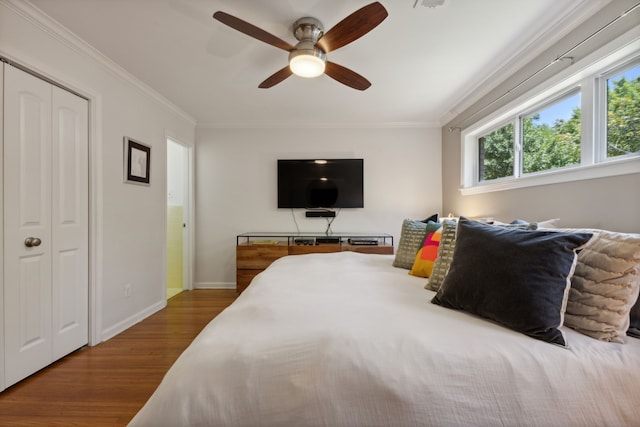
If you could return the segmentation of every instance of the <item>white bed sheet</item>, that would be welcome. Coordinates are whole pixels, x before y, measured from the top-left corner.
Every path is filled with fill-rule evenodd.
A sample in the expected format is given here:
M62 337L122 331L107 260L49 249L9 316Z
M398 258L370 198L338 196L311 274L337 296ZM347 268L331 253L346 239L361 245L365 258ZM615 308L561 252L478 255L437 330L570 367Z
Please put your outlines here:
M566 328L569 349L539 341L479 318L429 303L434 293L423 288L426 280L408 275L407 271L392 267L393 256L344 253L298 255L281 258L260 274L235 302L209 324L177 360L151 398L132 421L131 426L547 426L640 426L640 339L627 338L627 344L604 343Z

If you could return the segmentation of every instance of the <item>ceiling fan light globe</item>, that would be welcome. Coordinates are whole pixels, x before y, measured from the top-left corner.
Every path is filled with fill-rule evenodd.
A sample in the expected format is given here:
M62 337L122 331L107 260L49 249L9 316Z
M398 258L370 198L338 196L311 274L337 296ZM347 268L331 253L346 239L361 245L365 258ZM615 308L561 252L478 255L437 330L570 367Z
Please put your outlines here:
M294 74L301 77L310 78L318 77L324 73L326 62L326 55L318 49L312 49L314 50L296 51L292 51L289 57L289 67Z

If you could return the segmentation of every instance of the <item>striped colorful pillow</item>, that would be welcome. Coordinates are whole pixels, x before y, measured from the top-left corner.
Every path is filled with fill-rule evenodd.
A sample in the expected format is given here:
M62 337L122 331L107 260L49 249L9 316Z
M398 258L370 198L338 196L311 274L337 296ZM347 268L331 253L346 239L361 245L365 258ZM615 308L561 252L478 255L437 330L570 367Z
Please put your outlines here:
M414 276L428 278L432 273L435 261L438 255L438 248L440 243L442 232L442 224L436 222L428 221L426 228L426 234L421 246L415 257L412 267L409 273Z

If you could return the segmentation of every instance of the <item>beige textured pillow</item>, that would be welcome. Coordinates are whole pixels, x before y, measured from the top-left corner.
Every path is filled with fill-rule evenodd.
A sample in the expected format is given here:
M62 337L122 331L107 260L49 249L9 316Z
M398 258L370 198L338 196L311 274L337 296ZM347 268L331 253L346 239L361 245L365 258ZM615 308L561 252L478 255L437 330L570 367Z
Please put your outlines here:
M448 271L453 258L453 253L455 246L457 224L457 220L447 219L443 219L440 243L438 247L438 252L437 257L434 263L432 271L425 288L434 291L438 291Z
M578 255L578 260L572 281L565 316L564 324L584 334L603 341L623 343L629 325L630 311L637 299L640 291L640 234L620 233L603 230L587 229L563 229L557 231L588 232L594 233L594 237Z

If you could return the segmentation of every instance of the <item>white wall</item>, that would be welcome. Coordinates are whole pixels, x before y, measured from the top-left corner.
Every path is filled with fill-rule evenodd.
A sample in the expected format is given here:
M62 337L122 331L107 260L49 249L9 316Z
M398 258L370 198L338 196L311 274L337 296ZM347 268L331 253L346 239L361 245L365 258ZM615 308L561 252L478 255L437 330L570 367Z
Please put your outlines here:
M640 174L634 174L511 190L493 192L483 194L462 196L458 189L460 182L460 147L459 134L453 135L443 131L444 208L446 212L473 217L491 217L503 221L510 221L516 218L532 221L541 221L559 217L561 227L586 227L606 229L615 231L640 233Z
M441 209L442 193L440 158L441 138L440 129L391 128L387 129L320 128L316 129L203 129L196 130L197 149L196 170L196 260L195 287L222 287L235 285L235 246L237 234L252 231L272 231L295 232L296 228L290 209L277 209L276 166L278 158L352 157L364 159L364 209L343 209L332 224L333 232L380 232L393 234L397 245L402 220L407 217L422 219ZM294 210L300 230L304 232L324 232L327 223L323 218L304 218L304 210Z
M164 300L164 278L166 190L166 132L186 141L193 141L195 125L191 119L141 85L129 79L121 69L107 67L105 60L61 29L51 31L58 26L24 3L0 1L0 54L25 65L90 98L90 130L92 164L90 173L91 197L91 216L92 297L95 302L92 312L95 317L92 329L98 340L110 337L166 304ZM129 136L152 146L151 157L151 187L123 184L123 136ZM132 288L132 296L125 297L124 288L129 283Z
M531 89L563 68L551 67L512 92L516 85L531 76L561 52L565 52L607 24L635 4L636 0L617 0L610 3L595 15L552 47L507 79L489 94L461 113L442 128L443 207L446 212L452 212L457 215L478 216L487 216L506 221L518 218L533 221L560 218L560 225L564 227L592 227L627 232L640 232L640 173L550 185L464 196L460 194L461 140L459 131L449 132L448 128L468 126ZM637 25L637 12L614 25L609 26L571 53L574 63ZM492 108L482 109L489 104Z

